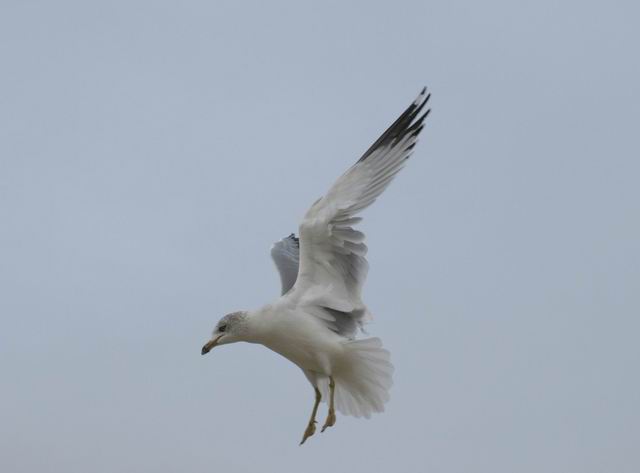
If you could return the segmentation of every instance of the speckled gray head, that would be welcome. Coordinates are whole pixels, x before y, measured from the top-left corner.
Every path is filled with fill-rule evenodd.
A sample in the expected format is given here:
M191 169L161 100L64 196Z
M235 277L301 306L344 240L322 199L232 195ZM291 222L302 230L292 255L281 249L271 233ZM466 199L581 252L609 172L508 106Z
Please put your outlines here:
M244 311L239 311L228 314L221 318L213 331L212 338L203 347L201 351L202 355L207 354L210 350L216 346L236 342L242 340L242 335L245 330L245 324L247 313Z

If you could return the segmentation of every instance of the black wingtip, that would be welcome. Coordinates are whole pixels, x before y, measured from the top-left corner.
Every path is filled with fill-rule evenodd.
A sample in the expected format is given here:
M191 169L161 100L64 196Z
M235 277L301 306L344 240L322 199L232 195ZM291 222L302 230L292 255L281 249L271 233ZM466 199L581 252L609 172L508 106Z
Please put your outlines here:
M425 85L418 96L398 118L376 141L363 155L359 160L359 162L363 161L377 149L400 141L408 134L417 135L422 129L424 119L429 115L430 108L422 115L420 114L431 97L431 93L427 93L427 88Z
M293 233L291 233L287 238L292 240L295 244L299 246L299 238Z

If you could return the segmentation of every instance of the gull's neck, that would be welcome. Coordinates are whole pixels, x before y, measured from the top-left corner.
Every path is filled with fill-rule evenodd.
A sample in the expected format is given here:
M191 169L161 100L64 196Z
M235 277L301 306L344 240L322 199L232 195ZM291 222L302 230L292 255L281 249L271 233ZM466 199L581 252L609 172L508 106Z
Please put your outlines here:
M256 310L245 312L245 323L243 337L244 340L250 343L261 343L268 332L270 324L276 313L272 304L268 304Z

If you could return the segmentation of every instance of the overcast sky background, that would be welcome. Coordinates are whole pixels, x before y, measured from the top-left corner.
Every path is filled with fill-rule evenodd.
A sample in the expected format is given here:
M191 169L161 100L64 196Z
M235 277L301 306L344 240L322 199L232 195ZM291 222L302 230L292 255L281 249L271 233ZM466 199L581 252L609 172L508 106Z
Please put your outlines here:
M87 2L1 1L0 10L0 470L13 473L148 472L498 472L636 472L640 470L640 282L639 9L636 2L543 1L425 2ZM371 269L364 297L376 318L368 333L382 337L397 369L388 411L368 421L339 416L337 426L298 447L313 400L313 391L298 368L263 347L245 344L225 346L202 358L199 351L219 317L232 310L257 307L278 295L279 280L268 254L271 242L294 231L305 210L359 156L414 98L424 84L432 90L432 113L410 165L365 216Z

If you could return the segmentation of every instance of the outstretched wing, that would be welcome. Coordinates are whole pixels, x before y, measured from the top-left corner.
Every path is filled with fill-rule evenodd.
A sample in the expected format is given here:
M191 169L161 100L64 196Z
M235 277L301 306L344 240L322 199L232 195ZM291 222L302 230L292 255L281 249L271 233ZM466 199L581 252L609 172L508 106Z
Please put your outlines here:
M294 285L297 278L299 266L299 241L293 233L292 234L274 243L271 249L271 256L278 270L280 276L282 288L281 294L283 295L289 291Z
M315 314L328 320L330 329L340 325L348 328L336 331L350 337L355 333L355 328L371 317L361 299L361 290L367 274L365 235L352 227L362 220L357 214L374 202L404 165L411 154L429 110L421 114L429 98L425 87L416 99L365 153L361 158L336 181L324 197L315 202L307 212L299 227L300 241L300 266L292 295L311 306L324 308L327 314ZM351 319L352 324L336 323L346 318Z

